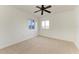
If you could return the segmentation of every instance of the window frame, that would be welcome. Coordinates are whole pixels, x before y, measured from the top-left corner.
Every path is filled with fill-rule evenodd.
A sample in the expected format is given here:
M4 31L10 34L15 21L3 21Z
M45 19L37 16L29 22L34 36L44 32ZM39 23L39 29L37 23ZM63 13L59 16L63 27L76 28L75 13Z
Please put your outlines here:
M29 29L34 30L35 28L35 20L30 20L29 19L28 24Z
M50 28L50 24L49 20L42 20L41 25L42 29L49 29Z

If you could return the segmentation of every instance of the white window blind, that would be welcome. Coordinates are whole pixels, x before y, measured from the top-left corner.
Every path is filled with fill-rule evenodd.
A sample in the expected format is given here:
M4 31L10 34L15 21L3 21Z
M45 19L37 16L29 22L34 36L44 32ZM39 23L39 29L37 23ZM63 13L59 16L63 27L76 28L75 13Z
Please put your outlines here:
M49 20L43 20L42 23L42 28L45 29L49 29Z

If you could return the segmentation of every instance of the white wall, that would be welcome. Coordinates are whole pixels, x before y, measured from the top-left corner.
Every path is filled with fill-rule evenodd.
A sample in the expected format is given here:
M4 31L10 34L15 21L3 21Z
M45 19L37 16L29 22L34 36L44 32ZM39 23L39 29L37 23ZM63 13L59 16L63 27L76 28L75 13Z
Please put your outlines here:
M78 48L79 48L79 6L76 6L75 10L75 14L76 24L76 38L75 43Z
M73 8L70 8L69 10L68 9L64 11L58 12L55 14L54 15L50 15L49 16L48 15L47 16L45 15L45 16L41 17L41 19L39 18L40 20L44 20L44 19L42 19L42 18L45 17L46 20L50 20L50 29L49 30L43 30L42 28L40 29L41 32L40 32L40 35L42 35L42 36L46 36L51 38L56 38L56 39L66 40L66 41L74 41L77 38L75 36L77 35L75 33L76 33L76 30L75 27L76 27L76 21L75 21L75 16L74 15L75 15L75 12ZM41 22L41 21L40 22ZM41 23L40 24L41 24Z
M31 18L35 19L37 18L32 17L34 16L30 14L29 16L29 14L22 11L11 6L0 6L0 48L3 48L16 43L29 39L34 37L37 36L37 26L36 24L36 29L34 30L29 30L28 28L28 24L27 24L29 19L33 19Z

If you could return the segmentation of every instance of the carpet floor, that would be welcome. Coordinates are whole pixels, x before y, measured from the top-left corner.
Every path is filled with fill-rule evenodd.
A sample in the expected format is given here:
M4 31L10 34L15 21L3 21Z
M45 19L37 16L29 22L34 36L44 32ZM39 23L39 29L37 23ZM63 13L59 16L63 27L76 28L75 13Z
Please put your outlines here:
M0 54L70 54L79 53L79 51L74 44L74 43L61 40L56 39L52 39L40 36L39 36L37 37L36 37L32 39L26 40L22 42L8 47L0 50Z

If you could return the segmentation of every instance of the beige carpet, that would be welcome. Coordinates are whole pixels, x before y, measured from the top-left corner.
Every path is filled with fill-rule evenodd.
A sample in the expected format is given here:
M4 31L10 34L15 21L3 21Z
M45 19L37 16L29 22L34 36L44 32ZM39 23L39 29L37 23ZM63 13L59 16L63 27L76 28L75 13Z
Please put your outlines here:
M45 53L50 54L50 53L55 54L60 54L64 53L62 54L69 53L67 54L72 53L79 53L79 51L76 47L72 42L62 41L64 40L50 39L45 37L37 36L39 37L35 37L35 38L24 41L18 44L16 44L14 45L1 50L0 49L0 53L5 53L6 54L10 53L11 54L15 53L16 54L26 54L30 53L33 54L38 53L41 54L39 53L47 54Z

